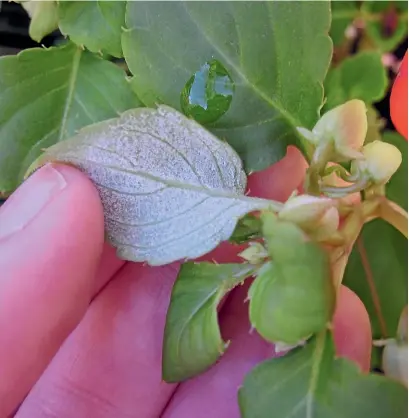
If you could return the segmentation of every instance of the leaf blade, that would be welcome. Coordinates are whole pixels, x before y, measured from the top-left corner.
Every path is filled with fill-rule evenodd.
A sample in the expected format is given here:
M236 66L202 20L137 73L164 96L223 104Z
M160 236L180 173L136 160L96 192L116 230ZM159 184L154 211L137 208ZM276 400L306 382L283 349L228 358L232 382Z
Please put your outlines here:
M171 301L167 316L163 349L163 363L162 372L164 380L168 382L174 382L186 380L202 372L212 365L223 353L226 345L223 340L219 328L217 314L217 307L224 295L251 274L254 269L253 266L238 264L185 263L182 267L172 292Z
M75 131L86 125L116 116L127 109L141 104L127 85L124 72L116 66L80 49L70 43L64 46L47 49L38 48L26 50L15 56L8 56L0 58L0 103L2 110L0 117L0 194L8 195L17 187L29 165L40 155L42 149L73 135Z
M122 33L122 28L125 22L125 15L126 1L117 0L115 1L103 1L99 0L91 1L77 1L65 0L59 2L58 9L59 28L63 34L69 36L72 41L81 46L86 46L91 52L99 52L104 51L118 58L122 57L121 37Z
M407 391L402 385L381 376L360 374L356 366L351 361L341 358L334 358L335 352L331 336L328 332L322 342L319 337L315 338L304 347L295 350L282 357L265 361L252 370L245 378L243 387L239 391L239 404L243 418L269 418L274 410L280 411L280 416L296 418L324 418L336 416L344 416L350 418L359 418L366 415L376 418L388 416L405 417L407 402Z
M298 124L313 125L317 118L323 97L322 82L329 64L331 52L331 43L327 34L330 22L328 2L313 3L309 2L221 2L217 3L179 2L171 5L150 3L132 3L128 5L126 21L127 28L122 39L125 58L134 77L132 84L138 95L145 104L164 103L180 109L179 96L189 78L210 59L217 59L226 67L236 84L233 99L229 110L216 122L209 125L214 133L228 141L242 158L247 172L262 169L282 158L289 143L301 144L294 125ZM196 54L186 55L185 50L194 50ZM310 55L321 59L305 59ZM292 27L291 33L286 32L286 27ZM276 24L286 20L288 25ZM300 95L306 99L300 101Z
M247 213L271 205L270 201L244 196L246 179L239 157L227 144L220 141L195 122L188 119L178 112L166 106L161 106L157 109L141 108L124 112L120 118L110 120L85 128L75 137L49 148L35 165L43 164L48 161L58 161L73 164L86 173L97 187L104 207L105 222L108 238L116 248L120 257L132 261L145 261L152 265L161 265L185 258L196 258L212 250L222 241L227 240L233 232L238 219Z

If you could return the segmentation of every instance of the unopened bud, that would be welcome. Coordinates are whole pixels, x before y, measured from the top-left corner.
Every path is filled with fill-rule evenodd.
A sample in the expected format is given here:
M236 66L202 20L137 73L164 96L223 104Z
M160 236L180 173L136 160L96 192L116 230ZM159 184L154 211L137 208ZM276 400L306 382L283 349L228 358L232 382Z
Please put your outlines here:
M310 224L316 225L330 208L334 206L334 201L330 198L310 196L311 195L299 195L288 200L278 215L280 219L292 222L302 227L312 225Z
M339 213L336 207L330 207L325 213L322 218L321 218L317 227L311 230L313 237L319 240L324 240L329 237L333 235L338 230L339 224Z
M252 264L257 264L259 263L268 256L268 252L267 251L263 245L257 242L251 242L247 248L240 253L238 255L245 260Z
M364 159L362 160L353 161L351 168L352 172L357 170L362 175L366 175L376 184L386 184L392 176L398 169L402 162L402 157L401 153L394 145L377 140L376 140L364 146L363 151Z
M382 364L384 371L385 375L391 378L396 379L408 387L408 349L407 344L400 344L395 340L390 340L386 345L383 351L382 360Z
M368 127L366 112L366 107L363 101L355 99L349 101L344 104L334 108L323 115L312 130L313 137L318 138L319 143L323 143L332 141L334 149L334 159L340 161L361 158L362 156L360 152L365 140Z

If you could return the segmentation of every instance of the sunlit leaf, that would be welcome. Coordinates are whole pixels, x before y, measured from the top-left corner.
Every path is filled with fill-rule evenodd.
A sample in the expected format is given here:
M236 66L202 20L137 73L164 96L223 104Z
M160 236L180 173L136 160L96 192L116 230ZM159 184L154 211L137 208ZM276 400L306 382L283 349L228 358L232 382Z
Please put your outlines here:
M328 32L330 24L330 5L328 1L313 2L297 1L189 2L180 1L176 2L129 2L126 15L126 28L122 40L124 55L133 76L132 85L139 98L149 107L161 102L180 110L180 95L186 84L208 61L217 60L226 70L235 85L229 109L220 117L220 103L214 100L216 119L209 108L206 109L206 120L212 120L207 126L219 137L228 141L242 158L247 172L263 169L284 157L288 143L302 146L295 126L312 127L318 118L323 98L322 84L330 62L332 49ZM212 104L202 88L204 106Z
M40 154L42 149L71 136L81 127L109 118L115 117L122 112L132 107L137 107L140 103L129 87L123 71L116 66L78 48L73 43L60 47L45 49L28 49L15 56L0 57L0 195L12 192L22 179L25 172L32 161Z
M378 375L370 374L361 374L355 364L344 358L335 358L334 347L330 333L313 339L304 347L298 348L283 357L265 361L257 366L246 376L243 386L239 392L239 401L242 418L271 418L272 416L298 418L328 418L333 417L360 418L364 417L379 418L391 417L396 418L402 418L407 417L407 390L401 384Z
M269 201L245 196L246 177L239 158L228 144L219 140L194 121L166 106L160 106L157 110L144 108L127 111L119 118L103 122L86 128L73 138L48 149L37 164L47 161L59 161L74 164L88 175L98 188L104 208L105 222L108 238L117 249L119 257L132 261L145 261L152 265L159 265L185 258L196 258L212 250L222 241L229 239L235 228L238 219L247 213L270 205Z
M121 39L122 29L125 23L125 15L126 1L117 0L115 1L100 1L102 0L84 1L60 0L58 10L59 26L62 33L69 36L72 41L79 45L83 45L93 52L106 52L116 57L122 57Z

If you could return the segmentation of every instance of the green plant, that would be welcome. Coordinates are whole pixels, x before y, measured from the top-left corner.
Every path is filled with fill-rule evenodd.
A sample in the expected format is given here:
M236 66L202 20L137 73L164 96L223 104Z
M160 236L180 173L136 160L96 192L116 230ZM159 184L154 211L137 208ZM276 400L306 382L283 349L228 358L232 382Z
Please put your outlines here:
M0 60L0 191L6 198L29 173L49 160L72 164L87 173L98 189L104 206L107 236L123 259L158 265L201 256L225 240L248 245L241 253L242 264L189 263L183 264L173 290L166 324L163 355L163 378L170 383L188 379L209 368L227 348L218 327L217 306L232 288L253 277L248 295L250 322L263 338L291 352L260 364L246 378L238 396L243 418L270 417L274 408L281 416L318 417L405 416L407 393L390 361L401 359L394 352L407 349L407 336L396 328L407 303L407 143L395 131L384 131L373 104L386 95L388 79L381 52L395 47L407 12L402 3L374 2L334 2L331 22L331 2L98 2L37 2L30 34L38 40L57 25L68 38L66 44L48 49L35 48ZM356 291L365 303L371 317L376 346L385 345L386 373L395 378L361 374L349 360L335 358L331 322L341 281ZM266 168L283 158L289 144L297 146L309 162L303 194L295 194L285 203L246 196L246 174ZM366 19L367 30L356 55L345 54L349 40L342 35L352 19ZM386 40L376 31L391 9L400 19L396 31ZM127 78L121 66L109 61L111 57L123 58L131 77ZM374 347L373 367L382 367L377 347ZM334 60L330 31L337 47L343 48Z

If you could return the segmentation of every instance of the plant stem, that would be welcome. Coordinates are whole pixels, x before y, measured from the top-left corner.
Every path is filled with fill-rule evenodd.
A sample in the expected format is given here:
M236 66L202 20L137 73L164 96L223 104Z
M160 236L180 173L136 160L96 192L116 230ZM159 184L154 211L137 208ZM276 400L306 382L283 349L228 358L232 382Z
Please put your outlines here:
M394 227L400 232L408 239L408 213L398 205L391 201L387 199L382 199L380 207L380 217Z

